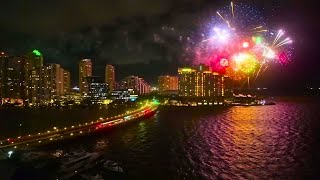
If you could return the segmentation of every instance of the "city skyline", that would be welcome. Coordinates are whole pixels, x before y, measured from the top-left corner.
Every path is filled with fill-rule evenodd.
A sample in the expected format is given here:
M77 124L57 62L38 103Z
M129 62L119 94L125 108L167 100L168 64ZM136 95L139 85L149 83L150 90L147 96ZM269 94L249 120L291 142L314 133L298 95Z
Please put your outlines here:
M97 25L75 25L71 32L66 31L61 34L54 35L54 40L51 41L51 36L37 34L37 28L30 31L21 29L23 36L13 25L3 26L14 32L8 33L5 29L3 34L7 34L11 41L0 41L3 45L5 51L16 54L22 54L35 48L40 49L43 53L48 62L60 64L70 70L71 74L77 74L77 69L73 64L78 62L79 59L88 58L92 59L95 65L93 70L97 75L102 76L105 64L113 64L116 68L123 69L129 66L135 66L135 72L117 72L116 76L119 80L129 75L134 74L144 77L152 84L156 84L158 75L174 75L176 68L186 65L191 65L187 55L182 49L188 48L185 40L189 35L191 40L195 39L194 34L199 32L202 24L208 20L203 18L220 7L229 2L225 1L206 1L202 2L191 2L194 6L186 9L180 8L176 11L169 10L164 8L165 19L159 20L162 14L152 15L148 14L139 18L132 17L128 19L119 17ZM307 7L311 6L311 2L301 6L298 1L275 1L269 2L260 0L258 1L250 1L249 4L260 6L265 3L267 7L265 11L269 13L268 17L275 27L284 28L294 36L299 37L294 41L295 55L292 63L280 69L277 67L270 67L270 73L266 73L262 78L257 80L258 86L274 88L279 87L281 88L286 87L296 88L310 86L320 86L319 79L313 76L317 71L318 62L317 60L316 45L311 35L315 25L313 10L308 12ZM184 16L190 17L192 24L196 27L188 27L189 22L186 22ZM176 4L170 4L169 6L183 7L185 3L179 2ZM14 7L15 1L6 2L9 8ZM275 9L270 9L270 5L275 2ZM150 23L149 17L154 20L155 24ZM279 78L286 83L277 83ZM302 24L311 28L302 28L301 24ZM179 40L179 36L182 36L182 42L176 41ZM296 79L295 83L291 82L290 79ZM136 65L139 62L143 68ZM72 77L74 83L77 77ZM168 4L167 0L162 4ZM34 23L38 23L41 21L35 21ZM62 2L56 2L57 5ZM49 11L46 17L50 15ZM300 67L309 67L305 69ZM147 69L153 69L153 72ZM0 14L0 17L5 15Z
M144 65L139 63L134 65L131 64L127 66L125 65L123 69L121 69L122 65L110 64L104 64L103 74L97 72L93 70L96 68L94 62L90 58L91 64L91 75L95 76L99 76L105 78L106 76L106 67L111 66L114 68L114 74L117 79L115 77L115 83L116 81L115 88L117 83L125 78L134 74L139 74L135 67L139 66ZM271 86L271 88L268 86L259 85L259 82L257 83L254 82L252 88L256 87L257 88L269 88L276 94L280 95L284 93L295 94L299 94L304 93L307 88L312 88L316 89L320 87L317 86L310 85L302 86L293 86L295 87L290 86L286 87L280 86ZM169 73L159 72L157 76L151 78L151 81L149 76L144 77L152 87L159 87L158 80L158 76L177 76L178 74L177 69L183 67L193 67L198 65L191 65L181 64L170 68L170 69L174 69ZM67 86L71 91L71 87L79 87L79 73L71 74L70 69L66 69L60 68L70 74L70 78L68 74L66 77L70 83L70 88ZM38 62L45 65L49 66L55 63L44 62L43 55L40 51L34 49L32 53L37 53L41 54L41 61ZM2 56L19 57L28 56L28 52L26 55L9 55L5 52L1 51ZM278 67L272 69L273 72L282 73L286 76L289 75L281 71L283 70ZM272 83L277 85L281 82L279 81ZM267 72L264 76L271 76ZM116 73L121 75L116 77ZM119 69L116 72L117 67ZM240 81L237 83L243 83ZM78 61L81 62L81 59ZM122 73L126 72L127 74ZM131 74L127 73L130 72ZM63 71L60 72L63 73ZM74 79L77 78L77 80ZM67 90L62 90L65 91Z
M46 1L42 0L8 0L1 3L0 20L0 180L23 179L209 179L320 179L320 87L318 42L320 13L317 3L297 0L102 0Z

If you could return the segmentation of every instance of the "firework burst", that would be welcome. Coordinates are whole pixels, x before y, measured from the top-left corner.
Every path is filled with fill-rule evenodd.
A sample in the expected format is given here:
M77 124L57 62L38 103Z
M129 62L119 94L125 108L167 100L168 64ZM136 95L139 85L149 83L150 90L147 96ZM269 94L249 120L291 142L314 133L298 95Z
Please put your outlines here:
M237 5L232 2L229 5L221 9L216 12L217 17L214 21L214 24L210 24L211 28L205 28L209 29L206 36L194 47L195 55L195 64L205 64L210 66L213 71L223 74L227 74L234 79L239 80L249 76L257 78L259 75L267 69L270 63L274 63L287 64L290 60L292 53L292 49L291 45L292 41L283 30L274 31L266 28L267 26L261 12L247 5L241 4Z

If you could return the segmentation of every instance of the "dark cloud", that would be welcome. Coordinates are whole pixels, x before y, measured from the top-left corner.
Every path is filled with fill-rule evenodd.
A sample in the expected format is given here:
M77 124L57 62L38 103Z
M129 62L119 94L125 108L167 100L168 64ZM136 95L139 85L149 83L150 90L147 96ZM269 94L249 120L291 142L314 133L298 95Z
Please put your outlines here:
M75 1L69 0L30 0L26 1L16 0L8 0L1 3L1 11L0 13L1 25L9 30L15 30L21 32L47 34L66 31L67 32L88 26L98 26L107 24L118 18L144 17L165 14L180 4L188 3L188 0L106 0L79 0ZM198 0L192 0L194 5L202 2Z

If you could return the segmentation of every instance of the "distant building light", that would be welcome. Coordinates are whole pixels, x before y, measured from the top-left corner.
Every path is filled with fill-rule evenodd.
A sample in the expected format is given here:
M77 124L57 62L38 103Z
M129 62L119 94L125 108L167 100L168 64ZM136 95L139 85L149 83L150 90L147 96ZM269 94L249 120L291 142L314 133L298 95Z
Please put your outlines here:
M8 154L9 159L13 153L13 151L9 151Z
M193 70L190 68L184 68L180 70L183 72L191 72Z
M81 90L79 88L79 87L76 86L72 88L72 90L77 91Z

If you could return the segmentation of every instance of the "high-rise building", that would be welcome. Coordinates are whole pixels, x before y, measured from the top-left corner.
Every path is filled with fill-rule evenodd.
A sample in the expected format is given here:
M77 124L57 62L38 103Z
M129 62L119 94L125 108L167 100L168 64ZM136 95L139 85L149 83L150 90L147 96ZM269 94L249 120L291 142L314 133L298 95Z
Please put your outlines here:
M13 99L22 99L22 101L30 105L35 105L46 104L48 101L58 97L64 94L64 70L57 64L51 64L48 66L43 66L43 59L42 55L37 49L23 56L8 56L4 53L0 53L0 98Z
M24 99L25 94L24 93L23 89L24 83L24 67L25 59L22 57L8 56L3 53L0 57L0 97L2 98L17 99Z
M50 99L53 100L64 94L64 71L61 67L60 64L49 64L48 67L48 86L50 90Z
M39 104L41 101L41 97L40 90L42 89L42 85L40 80L40 76L41 68L43 65L43 57L41 53L37 50L33 50L32 52L27 53L26 57L25 55L26 60L25 67L25 75L24 73L25 78L26 88L25 90L27 99L26 99L29 104Z
M59 87L59 96L63 96L64 94L64 70L65 69L61 68L59 70L60 75L59 73L59 81L58 79Z
M69 71L65 70L63 72L63 80L64 94L66 94L70 92L71 90L71 76Z
M142 78L137 77L139 76L132 76L134 75L124 78L119 84L119 89L125 90L129 89L133 89L135 93L140 95L147 94L151 92L151 86Z
M43 58L40 52L35 50L24 56L20 56L2 57L0 64L1 88L1 93L0 93L3 98L16 99L21 99L26 102L30 104L39 104L45 97L45 81L42 81L42 76L46 77L46 73L44 69L42 69L43 65Z
M4 90L5 84L4 86L5 80L5 71L6 67L5 69L7 58L8 60L8 55L4 52L0 52L0 98L4 97L3 96Z
M188 97L198 97L204 98L217 97L221 97L225 96L225 82L227 79L227 77L211 71L207 66L200 65L198 68L180 68L178 69L179 79L179 96Z
M105 70L105 81L108 85L109 83L110 91L113 91L115 88L115 69L113 65L106 65Z
M159 76L158 79L158 85L159 91L160 93L164 93L170 91L177 91L178 89L178 77L176 76L171 76L167 75L165 76Z
M39 96L41 101L40 104L47 104L49 102L50 98L50 94L49 79L49 70L47 66L42 66L40 69L40 80L41 88L39 90Z
M85 93L84 99L88 100L93 104L102 104L107 100L107 96L109 91L109 87L107 83L104 83L100 77L96 76L89 76L85 78L88 85L88 93Z
M179 81L178 86L179 92L179 96L184 96L186 97L191 96L195 96L195 92L196 84L195 85L196 75L197 71L195 69L189 68L179 68L178 71L178 75Z
M88 93L88 85L86 79L86 77L92 76L92 63L90 59L82 59L79 64L79 86L81 94Z

